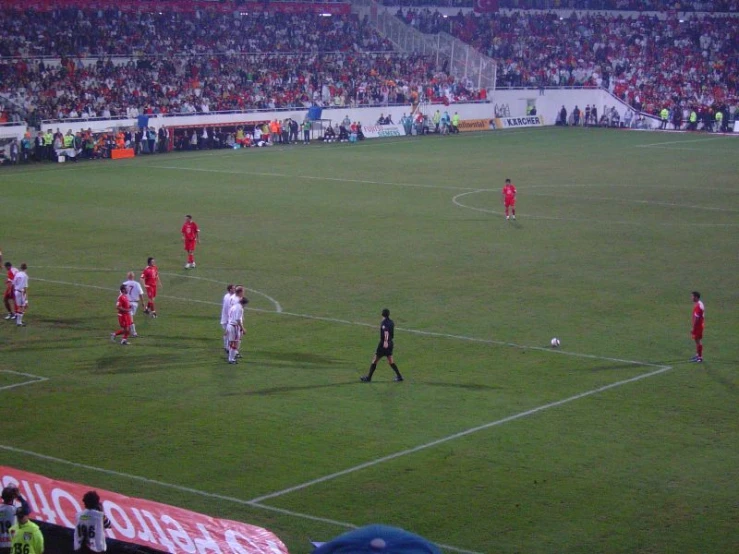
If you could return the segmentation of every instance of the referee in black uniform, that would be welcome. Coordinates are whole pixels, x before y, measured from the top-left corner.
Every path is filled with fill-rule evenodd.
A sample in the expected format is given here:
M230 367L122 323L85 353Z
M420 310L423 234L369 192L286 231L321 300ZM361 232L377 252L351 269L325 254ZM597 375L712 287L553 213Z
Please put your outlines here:
M385 357L396 375L395 382L401 382L404 380L393 358L394 323L390 318L390 310L386 308L382 310L383 319L380 328L380 340L370 366L368 374L359 378L363 382L371 382L373 374L376 368L378 360Z

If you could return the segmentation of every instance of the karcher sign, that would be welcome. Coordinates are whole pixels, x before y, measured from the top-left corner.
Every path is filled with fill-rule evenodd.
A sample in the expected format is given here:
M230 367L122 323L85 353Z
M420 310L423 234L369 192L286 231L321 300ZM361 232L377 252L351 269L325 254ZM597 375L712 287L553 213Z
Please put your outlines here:
M472 119L470 120L460 120L458 128L460 132L480 131L492 130L494 128L491 120L485 119Z
M527 127L544 126L544 120L542 116L537 115L535 116L515 117L495 118L495 129L501 129L523 127Z

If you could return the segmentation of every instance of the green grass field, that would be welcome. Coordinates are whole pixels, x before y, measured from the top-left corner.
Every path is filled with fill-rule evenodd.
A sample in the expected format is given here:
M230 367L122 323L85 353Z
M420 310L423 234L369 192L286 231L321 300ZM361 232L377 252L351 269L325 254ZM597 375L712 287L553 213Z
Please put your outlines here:
M0 463L270 528L297 554L310 552L309 539L329 539L354 524L385 523L405 528L463 553L733 553L739 551L739 318L739 200L738 139L718 137L553 128L367 143L155 156L126 161L33 166L0 172L0 187L6 220L0 245L7 261L28 263L31 282L27 328L0 324L0 400L5 414ZM140 271L151 254L164 274L157 319L136 318L140 337L126 348L110 342L117 288L128 270ZM221 347L220 304L226 282L242 282L251 290L243 363L226 365ZM383 362L370 385L359 382L376 347L381 308L389 307L396 324L396 360L407 382L392 383L392 372ZM695 352L690 336L691 290L701 290L706 307L705 363L686 363ZM189 212L203 229L196 270L185 271L179 227ZM504 221L499 192L507 176L519 187L517 222ZM65 463L61 460L241 499L228 501ZM49 380L3 390L24 378L8 371L26 372ZM559 351L547 347L555 335L563 341Z

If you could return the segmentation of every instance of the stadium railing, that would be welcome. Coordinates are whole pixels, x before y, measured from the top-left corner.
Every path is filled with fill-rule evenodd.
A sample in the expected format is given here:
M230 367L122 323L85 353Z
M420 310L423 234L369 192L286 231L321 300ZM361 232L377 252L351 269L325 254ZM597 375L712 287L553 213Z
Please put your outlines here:
M401 51L418 53L435 57L437 68L456 78L470 81L476 89L487 89L489 98L495 90L497 74L497 62L460 40L446 33L431 35L424 34L398 19L393 11L373 0L358 0L352 4L353 10L368 16L371 23Z

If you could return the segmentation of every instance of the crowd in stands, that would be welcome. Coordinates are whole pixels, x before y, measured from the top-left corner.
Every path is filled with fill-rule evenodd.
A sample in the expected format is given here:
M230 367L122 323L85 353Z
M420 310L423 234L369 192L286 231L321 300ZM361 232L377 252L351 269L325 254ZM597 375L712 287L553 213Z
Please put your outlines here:
M739 10L739 0L602 0L499 0L499 6L503 8L516 9L538 9L542 10L559 9L600 10L640 11L678 12L730 12Z
M435 58L391 52L390 43L355 15L324 17L312 14L253 14L241 17L211 13L122 14L111 11L58 10L48 14L10 11L0 14L0 23L6 31L0 40L0 96L11 106L16 106L31 123L46 119L108 117L166 113L199 113L216 111L321 106L354 106L409 103L425 99L438 102L485 100L485 95L435 69ZM45 61L33 57L62 55L61 64Z
M555 86L581 86L604 87L636 109L654 113L666 106L710 106L736 103L739 96L739 27L726 18L690 18L682 22L674 18L665 20L645 15L632 19L602 12L597 12L561 19L552 13L515 12L510 15L461 13L446 19L437 10L398 10L397 16L426 34L446 30L498 62L497 86L536 87Z
M5 105L0 120L24 119L33 125L47 119L134 117L143 114L188 114L238 110L403 104L427 100L434 103L487 100L486 93L437 69L435 57L391 52L391 43L355 15L335 15L268 13L241 14L204 11L189 13L122 13L114 10L64 9L41 12L9 10L0 13L0 101ZM397 16L425 33L448 31L498 62L497 87L593 86L606 88L636 109L655 113L664 107L711 106L736 103L739 84L739 27L724 18L661 19L645 15L630 19L608 12L590 12L561 19L552 13L525 12L478 14L468 12L445 18L438 11L423 9L398 9ZM731 6L739 0L715 0L714 7ZM42 61L39 57L54 57L55 61ZM566 5L579 0L559 0ZM619 6L630 0L614 0Z
M739 12L739 0L700 0L696 1L688 0L498 0L498 6L502 9L525 10L531 9L544 10L574 9L581 10L601 10L678 12ZM411 7L418 7L473 8L474 0L382 0L382 4L386 6Z

